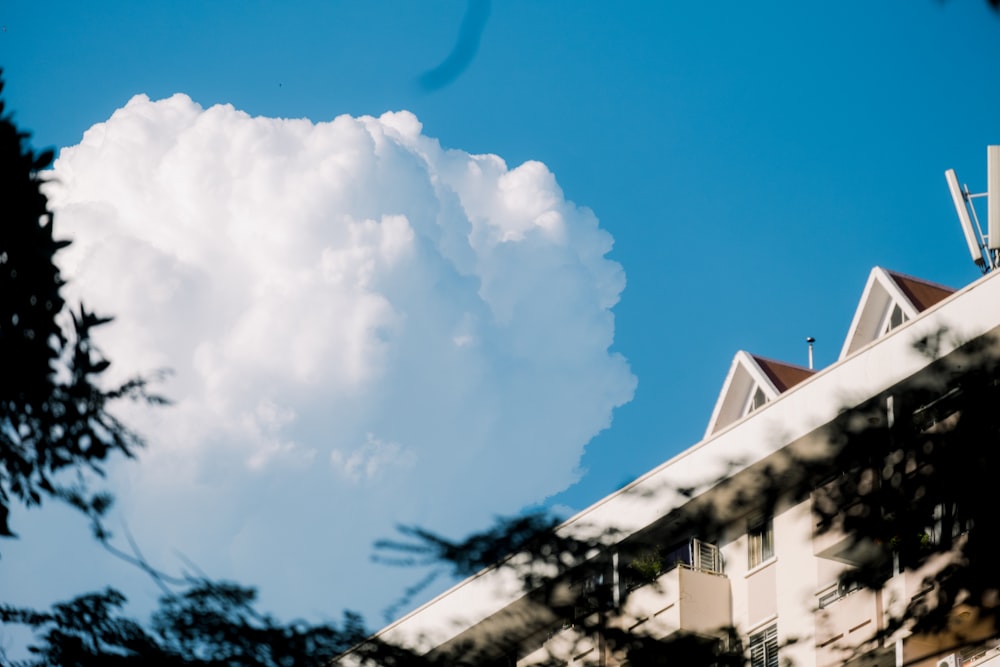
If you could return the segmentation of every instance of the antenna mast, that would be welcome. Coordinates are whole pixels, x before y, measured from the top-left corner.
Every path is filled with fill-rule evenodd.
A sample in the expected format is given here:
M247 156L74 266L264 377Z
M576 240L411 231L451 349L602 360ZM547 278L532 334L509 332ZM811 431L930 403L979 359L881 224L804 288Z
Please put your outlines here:
M944 173L967 244L972 259L981 270L985 274L1000 267L1000 145L989 145L987 149L987 192L974 194L970 192L967 185L960 186L955 171L950 168ZM987 197L987 234L984 235L972 199Z

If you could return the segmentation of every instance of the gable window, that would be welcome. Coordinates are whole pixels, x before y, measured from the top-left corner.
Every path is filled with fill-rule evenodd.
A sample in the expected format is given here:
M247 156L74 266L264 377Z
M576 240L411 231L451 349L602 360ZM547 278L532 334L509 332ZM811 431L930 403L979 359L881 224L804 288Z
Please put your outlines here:
M773 520L769 517L762 517L751 521L748 531L748 567L751 569L769 560L774 557L774 547Z
M764 405L767 401L767 397L760 386L755 386L754 390L749 397L746 405L743 411L744 416L751 413Z
M749 638L750 660L750 667L779 667L778 648L776 625L772 625L756 633L751 634Z
M908 320L898 304L894 304L892 310L888 312L883 325L882 330L883 335L893 330Z

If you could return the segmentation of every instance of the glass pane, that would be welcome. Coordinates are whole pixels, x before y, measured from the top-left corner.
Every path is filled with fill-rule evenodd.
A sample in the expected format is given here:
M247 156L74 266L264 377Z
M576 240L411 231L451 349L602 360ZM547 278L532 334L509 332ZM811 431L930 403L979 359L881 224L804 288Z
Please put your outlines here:
M774 557L773 525L773 521L769 518L758 523L752 524L748 532L748 566L752 568Z

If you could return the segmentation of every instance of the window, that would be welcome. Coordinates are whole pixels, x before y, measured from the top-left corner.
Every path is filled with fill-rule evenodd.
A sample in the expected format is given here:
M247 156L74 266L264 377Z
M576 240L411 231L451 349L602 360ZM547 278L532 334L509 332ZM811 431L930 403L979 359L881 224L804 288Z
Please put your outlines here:
M898 304L895 303L891 311L887 313L883 323L882 330L883 335L898 327L908 320Z
M747 403L744 408L743 413L744 416L760 408L767 402L767 398L761 387L757 386L748 398Z
M750 658L750 667L779 667L778 648L776 625L772 625L756 633L751 634L749 638Z
M710 543L695 539L692 543L693 568L699 571L718 574L723 574L723 564L720 552L718 546Z
M952 502L952 504L937 504L933 509L932 516L934 523L921 537L922 546L926 548L935 547L950 546L954 541L971 528L971 521L967 520L960 512L961 506Z
M774 557L774 546L773 521L769 516L765 518L758 518L750 522L748 533L748 568L753 568Z
M586 567L584 572L574 582L577 594L574 606L573 621L577 623L599 610L608 608L614 603L613 592L608 584L613 578L610 568L610 563L591 563Z
M838 581L837 585L830 588L830 590L819 598L819 608L824 609L837 601L853 592L860 590L861 586L859 582L855 581L843 582L845 581Z
M667 551L662 560L662 571L672 570L677 566L682 565L690 567L692 563L691 545L689 541L685 541Z

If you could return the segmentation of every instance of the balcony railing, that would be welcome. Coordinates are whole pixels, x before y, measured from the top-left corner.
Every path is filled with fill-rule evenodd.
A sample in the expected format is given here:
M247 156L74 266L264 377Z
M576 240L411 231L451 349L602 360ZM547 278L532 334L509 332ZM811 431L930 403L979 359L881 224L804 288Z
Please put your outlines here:
M678 631L683 631L711 635L723 628L732 625L730 583L727 577L720 575L721 563L717 556L711 556L715 560L699 561L704 565L709 565L713 569L695 569L693 565L682 564L664 573L654 581L627 594L614 621L619 627L630 631L644 633L659 639Z
M881 626L882 619L880 594L866 589L840 585L835 585L817 595L819 610L817 615L816 634L816 664L820 667L840 664L875 647L872 642Z
M678 567L684 567L702 572L723 575L723 563L720 550L716 545L694 538L675 547L664 553L657 550L622 565L619 574L623 594L647 584L661 575Z

